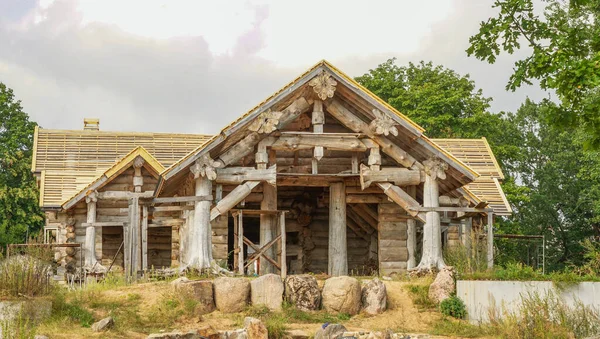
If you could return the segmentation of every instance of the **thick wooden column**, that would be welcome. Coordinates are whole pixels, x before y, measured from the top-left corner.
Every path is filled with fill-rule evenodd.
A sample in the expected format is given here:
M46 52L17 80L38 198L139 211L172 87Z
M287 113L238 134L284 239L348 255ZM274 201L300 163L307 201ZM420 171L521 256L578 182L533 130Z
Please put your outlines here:
M200 270L210 268L212 263L212 233L210 220L211 206L211 201L197 201L194 205L194 211L193 222L188 229L187 246L187 263L188 267ZM211 177L214 169L208 167L209 163L205 162L197 162L191 169L195 179L195 196L210 196L212 193L212 182Z
M417 230L416 229L416 225L417 221L411 218L407 220L407 248L408 252L407 269L411 269L416 267L416 258L415 258L417 242L416 237ZM407 192L412 198L416 199L417 186L407 186Z
M347 252L346 221L346 201L345 184L341 182L330 183L329 220L329 235L328 258L328 274L331 276L342 276L348 274Z
M263 247L276 237L277 219L277 215L273 214L267 215L260 215L260 247ZM263 199L261 202L261 210L277 210L277 187L267 183L263 183ZM265 260L261 260L260 265L260 270L259 274L262 275L275 272L275 268ZM269 257L277 260L274 255L274 245L264 253Z
M461 225L463 229L462 232L462 241L463 245L465 248L467 257L472 259L472 219L470 216L469 218L465 218L461 220Z
M95 246L96 240L95 241L96 236L95 227L93 226L87 226L85 232L84 255L84 266L91 269L97 262ZM87 223L91 225L96 222L96 204L98 199L97 196L97 192L94 191L86 197L87 209Z
M488 212L487 219L487 265L488 269L489 269L493 268L494 258L494 247L493 242L494 244L493 233L493 212Z
M421 270L430 270L434 268L438 269L445 266L442 255L441 234L440 216L438 212L431 211L426 213L426 218L423 233L423 247L421 260L417 268ZM436 158L425 161L423 164L425 168L425 177L423 197L423 207L439 207L439 188L437 178L445 179L445 171L447 168L447 164Z

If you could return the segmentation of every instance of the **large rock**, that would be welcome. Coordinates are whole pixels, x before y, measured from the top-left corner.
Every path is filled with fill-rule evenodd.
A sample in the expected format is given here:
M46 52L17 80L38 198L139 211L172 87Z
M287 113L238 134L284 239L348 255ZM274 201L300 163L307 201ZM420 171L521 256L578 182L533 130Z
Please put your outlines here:
M361 286L357 279L346 276L328 278L325 282L322 293L322 300L323 306L327 311L332 312L345 313L351 315L355 315L360 311L361 305Z
M242 312L247 305L250 294L250 284L248 280L244 278L220 277L213 281L214 288L214 297L216 306L219 311L226 313Z
M382 313L386 310L387 300L387 293L385 284L376 278L364 285L362 289L362 305L363 309L366 313L374 315Z
M197 309L200 314L204 314L209 313L215 310L215 304L213 296L213 282L206 280L201 280L199 281L184 281L174 285L176 290L181 291L188 294L192 297L199 302Z
M221 331L220 334L220 339L248 339L248 335L246 330L244 329L236 329L238 330L228 331Z
M347 330L343 325L339 324L324 324L315 334L314 339L340 339Z
M317 281L314 276L308 275L293 275L287 277L285 281L285 297L286 301L294 305L299 309L305 311L311 311L319 309L321 301L321 293Z
M197 334L198 334L202 337L210 339L219 339L220 337L219 333L211 326L210 325L206 325L196 330Z
M280 276L273 274L267 274L251 281L251 301L252 305L262 305L266 306L271 310L281 310L281 306L283 299L284 286Z
M310 337L310 335L306 332L305 331L296 329L297 330L290 330L286 331L285 336L286 338L293 339L309 339Z
M248 339L268 339L268 332L266 327L263 322L258 319L250 317L246 317L244 321L244 327L246 331Z
M438 303L448 298L455 293L455 287L454 271L453 267L448 266L441 269L437 275L433 283L430 285L428 294L430 299L435 302Z
M107 317L103 319L93 324L92 323L91 329L95 332L101 332L106 331L110 329L114 326L114 321L112 317Z

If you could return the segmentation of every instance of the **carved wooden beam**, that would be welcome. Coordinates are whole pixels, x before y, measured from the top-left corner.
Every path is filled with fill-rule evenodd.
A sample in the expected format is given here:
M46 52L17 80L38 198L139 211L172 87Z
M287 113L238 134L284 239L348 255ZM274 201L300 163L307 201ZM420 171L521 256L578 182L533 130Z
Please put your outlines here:
M272 132L276 130L279 123L279 120L283 114L283 112L272 112L270 109L261 113L260 113L258 117L248 126L248 130L262 134L267 134Z
M398 130L396 126L397 123L390 117L377 109L373 109L372 111L376 118L369 123L369 127L375 134L389 136L387 135L391 134L395 136L398 136Z
M424 181L424 172L417 170L412 170L405 168L383 168L379 170L373 170L361 163L360 168L360 178L361 188L364 189L368 187L375 182L391 182L398 186L406 186L417 185Z
M263 181L276 186L276 164L267 169L258 169L251 167L230 167L221 169L217 169L217 173L216 182L220 184L240 184L246 181Z
M440 196L439 199L439 205L442 206L453 206L466 207L469 205L469 201L464 197L460 197L456 198L448 196Z
M368 136L380 146L383 151L399 163L408 168L409 168L415 164L419 164L415 159L386 137L378 135L372 131L368 124L361 120L339 102L335 98L327 103L327 111L343 124L355 132L362 133Z
M415 210L422 206L419 203L407 193L399 187L388 183L377 183L377 184L391 200L395 202L405 210L412 216L420 220L420 221L425 222L426 217L426 213Z
M197 160L190 168L190 171L194 174L194 178L197 179L201 176L206 178L210 180L215 180L217 175L216 174L216 169L220 164L219 162L215 161L211 158L209 154L205 154Z

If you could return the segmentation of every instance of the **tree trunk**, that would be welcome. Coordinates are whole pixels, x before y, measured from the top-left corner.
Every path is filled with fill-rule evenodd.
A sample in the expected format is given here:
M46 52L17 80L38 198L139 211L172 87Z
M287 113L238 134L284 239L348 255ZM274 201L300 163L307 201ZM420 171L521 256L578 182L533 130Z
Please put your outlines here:
M431 211L426 213L426 220L423 232L423 244L422 257L417 269L427 271L434 269L440 269L445 266L442 255L440 216L438 212ZM439 207L439 190L438 183L436 179L439 176L436 162L426 172L423 195L423 203L424 207Z

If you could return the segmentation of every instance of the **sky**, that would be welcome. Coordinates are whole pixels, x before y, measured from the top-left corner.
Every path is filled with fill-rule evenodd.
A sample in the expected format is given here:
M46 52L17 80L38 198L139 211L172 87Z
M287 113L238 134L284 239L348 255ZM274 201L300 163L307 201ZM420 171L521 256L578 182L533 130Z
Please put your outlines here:
M425 60L451 68L463 75L469 74L486 96L493 97L491 112L515 111L527 96L537 101L548 96L537 87L525 87L514 93L505 90L513 65L526 51L501 56L492 66L467 56L468 38L477 32L480 22L494 15L493 0L391 0L347 1L305 0L301 1L273 0L246 1L150 0L0 0L0 81L13 89L24 109L43 128L66 129L82 129L84 117L99 118L101 130L197 133L213 134L322 59L326 59L351 76L360 76L393 56L399 65Z

